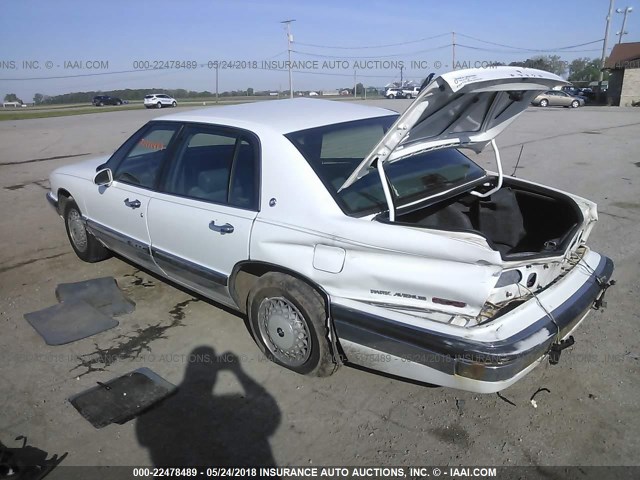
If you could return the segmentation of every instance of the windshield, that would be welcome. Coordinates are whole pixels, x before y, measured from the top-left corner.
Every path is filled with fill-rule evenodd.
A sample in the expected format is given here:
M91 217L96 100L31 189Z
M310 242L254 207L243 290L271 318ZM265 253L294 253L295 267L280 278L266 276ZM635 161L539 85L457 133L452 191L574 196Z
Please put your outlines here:
M326 126L291 133L286 136L298 149L308 162L345 213L350 214L366 214L387 209L383 188L375 168L370 168L367 174L348 187L338 192L340 187L376 144L380 140L398 116L386 116ZM393 201L397 206L465 184L483 177L486 172L456 149L441 149L417 154L389 164L385 164L385 172L392 186Z

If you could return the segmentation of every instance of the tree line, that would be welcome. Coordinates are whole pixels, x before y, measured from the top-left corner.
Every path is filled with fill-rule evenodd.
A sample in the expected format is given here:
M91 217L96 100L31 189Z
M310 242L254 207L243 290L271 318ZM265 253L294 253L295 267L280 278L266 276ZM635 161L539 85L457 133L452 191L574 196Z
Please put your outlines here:
M182 89L125 89L123 90L77 92L51 96L40 93L34 95L33 102L37 105L81 103L90 103L95 95L108 95L125 100L142 100L145 95L153 93L165 93L177 99L194 98L215 98L215 93L208 91L197 91ZM601 61L597 58L578 58L568 62L563 60L557 55L541 55L529 58L523 61L512 62L507 65L540 69L551 72L563 77L567 75L570 82L588 83L599 79ZM221 92L220 97L263 95L269 95L270 91L255 91L252 87L245 90L237 90ZM15 94L11 93L4 96L4 102L13 101L23 102ZM357 94L364 92L364 87L361 83L356 86ZM604 79L608 78L608 72L604 72ZM492 65L506 65L499 62Z
M150 89L128 89L105 91L76 92L53 96L37 93L34 96L33 101L36 105L59 104L84 103L91 103L94 96L101 95L107 95L125 100L130 100L141 101L145 95L157 93L163 93L177 99L194 98L204 98L215 97L215 93L207 91L197 91L182 89L171 89L154 88ZM248 95L247 91L242 91L222 92L219 96L229 96Z
M601 67L601 60L598 58L592 58L584 57L575 59L570 62L562 60L560 56L556 55L541 56L533 57L524 61L516 62L511 62L508 66L517 66L530 68L534 68L551 72L563 77L567 76L568 81L586 83L599 80L599 76ZM608 72L604 71L604 78L608 79Z

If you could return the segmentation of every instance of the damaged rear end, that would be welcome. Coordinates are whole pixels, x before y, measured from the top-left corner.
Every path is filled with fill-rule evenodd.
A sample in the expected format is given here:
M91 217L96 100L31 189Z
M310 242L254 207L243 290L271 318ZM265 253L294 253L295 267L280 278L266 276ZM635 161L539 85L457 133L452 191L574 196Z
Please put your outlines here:
M428 85L408 110L390 127L384 137L344 182L337 192L346 203L375 197L372 177L376 179L387 208L368 218L380 226L383 239L375 246L386 250L404 270L392 271L363 250L354 255L341 280L372 277L375 281L369 295L338 288L332 302L332 315L347 358L354 363L421 381L484 393L499 391L521 378L548 355L551 363L558 363L561 350L574 343L571 334L591 309L603 307L603 294L612 283L613 261L590 250L586 243L597 217L596 205L586 199L534 183L504 176L495 137L524 110L538 93L564 83L558 76L535 70L501 67L488 71L461 71L441 76ZM495 152L497 173L488 173L469 160L460 150L482 151L489 144ZM387 237L401 237L408 260L403 260Z

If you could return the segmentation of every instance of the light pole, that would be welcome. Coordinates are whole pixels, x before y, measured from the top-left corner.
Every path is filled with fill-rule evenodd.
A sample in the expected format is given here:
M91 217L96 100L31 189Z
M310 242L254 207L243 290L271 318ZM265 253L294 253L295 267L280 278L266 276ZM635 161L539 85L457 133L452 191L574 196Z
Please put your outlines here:
M293 40L292 34L290 32L290 24L296 20L294 19L288 19L290 20L281 21L280 23L286 24L287 33L288 55L288 70L289 82L290 98L293 98L292 73L291 68L291 44Z
M603 71L606 58L607 46L609 30L610 26L611 18L613 11L614 4L614 0L610 0L609 8L606 20L605 35L603 41L603 48L602 52L600 69L598 82L599 92L603 91L602 90L602 84L604 76L604 71Z
M218 64L216 61L216 66L215 70L216 74L216 91L215 96L216 100L215 101L217 105L219 101L218 84Z
M622 27L620 31L616 33L619 37L618 45L619 44L623 41L622 40L623 35L629 33L625 31L625 27L627 18L627 15L633 11L633 7L626 7L623 9L620 8L616 9L616 13L624 13Z

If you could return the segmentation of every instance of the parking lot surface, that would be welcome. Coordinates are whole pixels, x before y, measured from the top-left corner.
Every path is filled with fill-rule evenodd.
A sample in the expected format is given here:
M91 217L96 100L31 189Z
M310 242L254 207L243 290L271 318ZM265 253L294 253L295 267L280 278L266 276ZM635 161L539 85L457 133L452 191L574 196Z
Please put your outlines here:
M430 388L346 367L327 379L305 378L263 360L248 333L241 316L154 277L117 258L90 265L77 259L67 241L64 225L45 201L49 174L54 168L96 155L110 153L145 122L167 112L141 110L0 123L0 327L0 442L13 447L19 434L50 455L68 453L63 465L240 464L251 462L268 465L635 465L640 462L640 315L638 310L640 254L640 111L636 109L587 107L578 109L528 109L498 140L506 174L511 174L523 147L516 175L581 195L598 203L600 219L589 241L591 247L615 260L617 285L607 292L608 309L593 312L575 333L576 345L564 352L557 367L544 363L500 395L482 395L442 388ZM136 305L136 312L120 317L117 328L65 346L47 346L22 316L56 303L55 285L112 275ZM124 424L95 429L66 400L74 394L145 365L179 387L178 393L147 413ZM407 108L408 100L380 100L366 103L397 109ZM485 168L494 168L491 150L472 158ZM536 409L529 400L539 388L547 388L536 395Z

